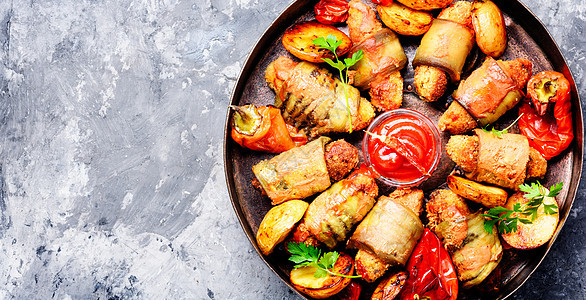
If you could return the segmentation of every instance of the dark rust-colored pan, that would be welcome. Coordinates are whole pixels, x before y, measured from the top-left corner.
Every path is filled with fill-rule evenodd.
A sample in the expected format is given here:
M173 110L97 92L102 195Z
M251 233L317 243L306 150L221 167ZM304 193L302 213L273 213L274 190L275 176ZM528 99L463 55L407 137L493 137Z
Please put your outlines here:
M533 250L521 251L512 249L506 250L499 266L480 286L470 290L462 290L459 295L459 299L505 299L524 283L541 262L551 247L567 218L573 202L580 179L582 167L583 139L583 119L579 96L571 73L558 47L543 25L529 9L518 0L494 0L505 16L509 41L507 50L501 59L527 58L532 61L534 73L545 70L555 70L563 73L571 81L574 128L575 138L569 149L549 162L548 174L542 183L547 186L560 181L564 181L564 187L558 198L560 222L554 236L548 244ZM256 243L255 234L262 219L271 206L270 201L253 188L250 183L253 177L251 169L254 164L273 155L248 150L241 147L231 140L229 121L232 113L228 111L226 118L224 152L225 173L232 203L243 229L256 250L268 266L288 285L292 288L288 278L291 267L282 248L278 249L268 257L262 256ZM313 18L313 7L315 0L300 0L293 3L275 20L258 41L247 59L233 92L230 104L241 105L253 103L259 105L273 104L275 95L266 84L264 78L264 70L270 62L280 55L289 55L281 44L281 37L286 28L297 22ZM445 102L430 104L419 101L414 94L406 93L403 106L421 111L435 121L445 108ZM439 170L421 187L428 191L445 182L445 177L453 168L453 164L444 154ZM402 38L402 43L409 58L412 60L419 38ZM514 108L500 120L496 127L510 123L518 114ZM359 147L363 133L356 132L343 138ZM403 71L407 83L413 71L410 66ZM369 298L373 287L366 287L363 298ZM388 194L390 188L380 184L382 194ZM444 144L448 135L442 137Z

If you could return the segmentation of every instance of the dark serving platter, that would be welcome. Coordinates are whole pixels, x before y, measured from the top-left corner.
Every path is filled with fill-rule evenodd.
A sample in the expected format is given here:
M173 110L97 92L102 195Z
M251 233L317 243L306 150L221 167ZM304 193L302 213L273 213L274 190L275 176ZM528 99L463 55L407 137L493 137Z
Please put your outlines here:
M560 181L564 181L564 187L558 198L560 222L553 237L547 244L532 250L524 250L506 249L500 264L482 284L469 290L460 289L459 299L505 299L522 285L539 265L555 241L569 214L581 176L583 145L583 118L580 101L572 75L557 45L545 27L525 5L517 0L494 0L504 14L507 27L508 43L507 50L500 59L526 58L533 62L533 73L546 70L555 70L564 74L570 81L572 88L573 121L575 138L567 151L549 161L547 175L542 182L546 187ZM251 182L253 178L252 167L261 160L270 158L274 155L252 151L241 147L230 138L230 121L232 113L228 111L225 124L224 151L225 174L231 200L242 227L256 250L270 269L302 297L308 298L294 289L289 282L289 272L292 266L288 261L282 246L269 256L263 256L257 246L255 236L261 221L271 207L270 200L252 187ZM264 79L264 71L269 63L281 55L292 57L282 46L281 38L285 30L294 23L315 18L312 10L317 0L298 0L290 5L271 25L258 41L247 59L233 92L230 104L235 105L255 104L260 105L274 104L275 94L267 85ZM417 110L424 113L437 124L437 120L446 107L449 97L434 103L426 103L419 100L415 94L405 93L403 107ZM426 193L444 184L447 174L453 170L454 163L443 153L440 165L432 177L420 186ZM410 61L413 57L421 37L401 37L401 42ZM351 134L339 135L334 138L343 138L360 148L364 131L358 131ZM503 128L517 117L517 109L515 108L502 117L496 125L497 128ZM475 68L484 57L476 48L469 64L469 71ZM413 75L413 69L410 65L402 71L407 86ZM379 181L380 195L386 195L393 190ZM362 294L361 299L369 299L373 286L369 285ZM444 145L450 135L442 134L442 142Z

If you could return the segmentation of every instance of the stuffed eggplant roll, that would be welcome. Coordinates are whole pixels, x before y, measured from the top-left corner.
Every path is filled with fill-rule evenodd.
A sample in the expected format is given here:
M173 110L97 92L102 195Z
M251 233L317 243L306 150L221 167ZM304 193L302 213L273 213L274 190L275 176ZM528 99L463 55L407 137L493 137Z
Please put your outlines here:
M377 18L375 11L360 0L353 0L349 2L348 19L349 35L354 45L349 52L349 56L359 51L363 51L363 58L352 67L353 84L363 91L369 89L372 104L377 108L384 111L398 108L402 105L403 91L403 80L399 71L407 64L407 57L397 35L387 28L383 28L382 24Z
M498 137L481 129L474 129L475 136L468 136L458 135L452 136L446 145L446 152L451 159L466 172L467 178L477 181L484 182L515 190L527 179L543 177L547 169L547 161L534 153L534 149L530 148L526 137L522 135L505 133Z
M301 228L305 228L316 239L330 248L334 247L341 241L345 240L348 234L356 223L360 222L372 207L378 194L378 187L374 179L359 169L350 175L348 178L333 184L329 189L322 193L313 200L309 206L302 221Z
M327 137L321 137L305 145L294 148L278 155L269 160L264 160L253 166L252 170L260 187L272 201L273 206L293 199L302 199L323 191L329 187L332 181L339 180L347 175L358 164L358 149L343 140L333 142Z
M524 95L522 91L526 85L531 75L532 63L525 59L517 59L510 61L497 61L489 56L480 67L473 72L466 80L461 81L457 90L454 95L454 99L458 101L477 121L481 127L494 122L507 111L513 107L522 99Z
M357 227L351 238L348 240L347 248L359 249L359 254L356 259L368 263L368 261L359 258L364 255L361 250L371 254L366 256L371 260L377 261L377 259L385 263L386 267L396 265L404 265L407 261L417 242L423 233L424 228L417 214L410 208L404 205L408 203L421 203L423 198L423 192L416 189L398 189L386 197L380 197L372 209L364 219ZM384 270L374 276L372 275L367 276L367 280L374 280L383 275ZM408 197L415 199L402 201L397 198L406 198ZM372 258L374 256L378 259Z
M270 63L265 72L265 78L270 87L276 92L275 107L280 108L286 122L298 128L303 128L312 137L323 135L333 132L350 132L364 128L374 119L374 109L368 100L360 96L360 92L355 88L341 82L338 78L333 78L331 73L315 64L304 61L297 63L286 57L279 57L278 59Z

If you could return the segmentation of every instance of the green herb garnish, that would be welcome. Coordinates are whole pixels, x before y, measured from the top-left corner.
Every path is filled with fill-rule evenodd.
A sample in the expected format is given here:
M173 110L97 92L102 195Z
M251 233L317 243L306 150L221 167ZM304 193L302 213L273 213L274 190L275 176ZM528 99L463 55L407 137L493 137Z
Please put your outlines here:
M287 243L287 250L293 255L288 259L295 263L294 269L302 267L314 267L318 270L313 274L315 278L323 277L328 275L345 277L350 278L360 278L360 275L354 276L341 274L331 271L339 257L339 253L334 251L332 252L327 252L322 255L321 250L313 246L302 243L291 243Z
M363 51L359 50L353 54L351 58L346 58L342 61L338 56L336 52L339 45L341 45L342 41L338 41L334 35L329 35L326 37L320 37L313 40L314 45L318 46L319 48L328 50L332 52L334 56L335 61L329 58L321 58L328 64L339 71L340 79L345 86L346 105L347 105L349 120L349 131L351 134L353 129L352 125L351 114L349 102L348 85L349 78L348 73L349 68L354 65L363 58Z
M488 127L491 125L489 124L486 125L481 129L486 132L491 133L496 137L498 138L502 138L502 134L504 134L508 133L508 129L510 129L523 115L522 113L516 120L504 129L502 130L498 130L494 128L494 127L489 130Z
M544 213L550 215L558 213L554 204L543 204L544 198L547 197L557 197L563 186L562 182L553 185L549 191L538 181L535 183L527 184L523 184L518 187L521 191L527 193L523 196L529 200L526 204L515 203L512 209L508 209L501 206L490 209L481 216L485 217L484 224L485 231L492 234L495 224L499 233L508 233L517 232L517 223L531 224L537 217L537 212L542 203L544 207ZM512 215L516 212L516 216Z

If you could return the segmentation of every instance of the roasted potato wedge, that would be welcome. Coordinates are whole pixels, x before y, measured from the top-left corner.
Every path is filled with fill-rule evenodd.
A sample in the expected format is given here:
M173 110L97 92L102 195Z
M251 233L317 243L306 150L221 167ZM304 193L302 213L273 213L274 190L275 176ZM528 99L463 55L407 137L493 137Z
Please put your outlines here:
M472 13L472 22L476 37L477 44L482 52L493 57L498 57L502 55L506 49L507 43L506 27L502 13L495 3L489 0L478 0L474 2Z
M385 25L397 33L403 35L411 35L416 36L424 34L430 27L433 20L433 15L430 13L422 11L418 11L407 7L397 2L393 2L387 6L378 5L377 9L380 18Z
M544 244L552 238L558 223L559 215L558 213L549 215L545 213L543 204L538 208L536 219L530 224L518 223L516 232L501 235L504 240L511 246L518 249L532 249L540 246ZM525 193L519 192L510 197L504 207L511 209L515 203L525 204L530 200L523 196ZM558 206L555 198L545 197L543 203L546 205L555 205L555 210L558 211ZM513 212L513 216L517 215Z
M403 271L399 271L383 279L379 284L372 295L371 300L393 300L398 295L406 281L408 277L407 273Z
M444 8L448 6L454 0L397 0L397 1L410 8L417 10L421 10L428 11L440 8Z
M337 55L341 56L347 52L352 46L352 42L346 34L335 27L330 25L327 25L314 21L299 23L287 29L284 34L282 40L283 46L293 55L300 59L315 63L321 63L323 62L322 58L328 58L332 59L335 57L331 51L324 49L320 49L318 46L314 45L314 39L331 35L335 36L337 40L342 42L337 49Z
M290 279L293 286L304 294L317 299L322 299L330 297L336 294L342 290L351 282L351 278L328 275L324 277L317 278L313 276L317 268L314 267L306 266L291 270ZM339 257L334 265L333 272L344 275L352 275L354 271L354 262L351 256L341 252Z
M297 222L303 217L309 204L301 200L290 200L270 209L263 219L258 229L256 237L257 243L261 251L265 255L269 255L274 250L275 246L283 241L292 230Z
M449 175L447 178L448 187L455 193L464 198L481 204L489 208L493 208L499 206L503 206L507 201L507 192L503 189L496 187L486 185L454 175Z

